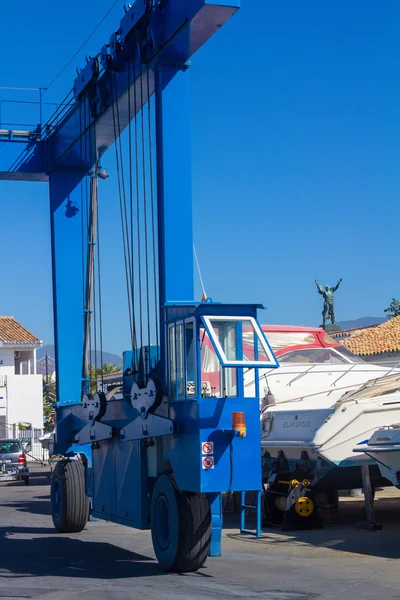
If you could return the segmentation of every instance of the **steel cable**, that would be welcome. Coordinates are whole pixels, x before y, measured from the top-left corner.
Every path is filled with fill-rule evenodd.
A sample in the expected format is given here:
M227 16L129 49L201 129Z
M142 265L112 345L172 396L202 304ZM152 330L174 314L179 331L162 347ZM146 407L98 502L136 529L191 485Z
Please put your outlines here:
M148 356L150 356L151 333L150 312L149 276L148 241L147 207L147 184L146 169L145 130L144 107L144 96L143 73L141 73L140 82L141 110L141 132L142 154L142 165L143 187L143 202L144 224L145 267L146 297L147 323L147 328Z
M136 331L135 324L134 301L132 292L134 284L133 277L133 270L130 269L133 262L133 257L131 257L133 250L129 245L129 225L126 195L125 176L125 172L123 160L122 138L122 134L120 121L119 106L118 102L116 102L116 111L118 130L118 141L120 157L120 171L123 206L123 211L126 237L125 238L126 246L127 264L126 269L128 280L128 301L131 305L130 320L131 338L132 346L136 346ZM115 91L116 89L116 74L114 73Z
M93 305L92 309L93 321L93 334L94 356L94 379L96 383L96 392L97 390L97 375L98 371L97 358L97 320L96 297L95 270L95 263L93 260L93 280L92 285ZM97 162L91 175L92 178L97 177ZM96 241L93 236L89 243L93 245L96 244ZM91 214L92 221L95 215ZM97 216L96 226L98 221L98 217Z
M128 66L128 137L129 167L129 197L130 219L130 242L131 262L130 267L131 271L130 275L131 279L131 290L132 318L133 320L132 325L133 335L131 340L133 360L133 367L137 362L137 356L136 322L135 299L135 289L134 256L134 233L133 210L133 179L132 156L132 126L131 121L132 117L131 112L131 61L129 61Z
M81 253L82 285L82 299L83 315L84 317L85 305L85 254L84 256L85 248L85 213L86 209L85 205L84 194L85 187L83 178L80 183L80 194L81 204L80 208L81 214L81 246L82 244ZM87 377L87 373L85 373L86 362L83 356L82 359L83 363L82 368L82 377L81 388L82 396L86 391L87 381L85 380ZM81 166L83 163L83 141L81 136L82 132L82 107L80 106L80 158Z
M140 216L140 200L139 177L139 154L138 141L139 137L138 130L138 123L136 107L137 107L136 73L136 61L134 61L133 77L134 83L134 96L135 116L134 125L135 147L135 160L136 182L136 206L137 228L137 244L138 252L137 256L138 260L138 280L139 312L140 334L140 348L143 348L143 314L142 291L141 247ZM140 50L138 45L139 52L138 54L140 57Z
M86 358L86 363L87 367L85 375L89 380L89 390L85 390L90 393L93 386L93 376L92 355L92 319L88 316L90 320L89 337L89 354ZM89 237L90 210L89 206L90 190L89 186L90 184L88 175L86 173L85 178L85 201L86 223L87 237L86 235L87 245L90 242ZM88 154L88 143L87 134L84 135L84 157L86 163ZM86 133L87 123L87 114L85 108L85 104L83 104L84 110L84 130ZM84 311L89 310L86 305ZM89 268L88 263L85 268Z
M126 285L127 289L128 309L129 316L130 326L131 339L133 339L132 322L132 316L130 299L129 292L129 279L126 244L125 236L124 217L122 193L120 163L119 151L117 141L117 124L115 112L115 104L113 101L112 106L113 124L115 141L116 159L117 173L118 191L120 207L120 211L122 234L123 249L125 269Z
M128 215L127 214L126 190L125 181L125 174L123 158L123 151L122 146L120 116L118 99L115 104L116 104L116 111L118 131L118 139L116 143L118 142L120 157L120 172L122 195L125 227L126 237L126 246L128 262L128 267L130 268L131 260L129 242ZM114 83L116 98L117 96L116 72L114 75ZM130 299L130 297L128 291L128 295ZM129 274L129 268L128 269Z
M151 113L150 75L149 66L149 55L147 52L147 79L148 101L148 124L149 146L149 159L150 181L151 213L152 242L153 260L154 301L155 313L155 326L157 355L157 362L159 359L159 325L158 294L157 277L158 273L157 268L156 228L155 227L155 204L154 183L153 179L154 175L153 162L153 149L152 136Z
M98 287L99 309L99 333L100 353L101 375L102 390L104 393L104 384L103 361L103 336L102 313L102 301L101 278L101 271L100 264L101 266L100 255L100 240L99 217L99 210L97 210L97 265Z

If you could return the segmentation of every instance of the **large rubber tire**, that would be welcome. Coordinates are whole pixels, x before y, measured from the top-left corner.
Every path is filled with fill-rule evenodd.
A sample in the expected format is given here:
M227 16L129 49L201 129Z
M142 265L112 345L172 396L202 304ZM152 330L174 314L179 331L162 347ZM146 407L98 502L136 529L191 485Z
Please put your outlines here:
M189 572L196 571L204 565L209 554L211 541L211 512L207 495L198 493L183 492L178 489L175 479L172 475L163 474L157 479L153 492L151 502L151 530L154 550L158 561L164 569L174 572Z
M85 468L81 461L75 460L68 461L63 460L58 462L52 473L51 488L52 517L54 525L57 531L61 533L73 533L82 531L87 523L89 515L89 499L85 494Z

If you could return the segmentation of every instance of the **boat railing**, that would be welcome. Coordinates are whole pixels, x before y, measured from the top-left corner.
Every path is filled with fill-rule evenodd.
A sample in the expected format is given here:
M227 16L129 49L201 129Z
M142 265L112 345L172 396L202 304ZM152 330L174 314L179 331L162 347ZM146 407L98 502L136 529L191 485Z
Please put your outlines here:
M333 382L332 381L331 387L335 386L338 381L344 377L351 371L352 371L355 366L360 363L353 363L347 371L342 374Z
M308 393L298 397L292 398L286 400L278 401L275 406L284 404L292 402L300 402L306 399L311 398L317 396L326 395L328 396L334 392L345 390L349 391L360 386L359 382L354 384L337 388L333 390L331 389L324 390L309 394Z
M387 377L391 372L397 368L399 368L400 366L400 362L397 363L397 364L392 367L391 368L384 376Z
M307 374L313 374L318 375L328 373L332 373L332 368L321 369L321 364L315 363L311 367L300 373L294 367L292 373L285 372L284 374L287 375L293 374L295 376L286 385L286 387L290 387L294 382L299 380ZM346 371L342 372L338 378L329 385L333 386L342 378L358 366L363 368L359 369L364 373L376 373L376 368L364 368L363 366L358 363L352 363ZM268 372L262 373L259 377L259 381L265 380L267 382L268 378L276 376L282 373L282 366L277 372L273 372L273 370L268 370ZM400 363L394 367L393 366L389 372L380 374L378 378L385 377L392 371L399 366L400 368ZM245 387L248 387L255 384L255 378L246 382ZM317 366L320 369L315 370Z

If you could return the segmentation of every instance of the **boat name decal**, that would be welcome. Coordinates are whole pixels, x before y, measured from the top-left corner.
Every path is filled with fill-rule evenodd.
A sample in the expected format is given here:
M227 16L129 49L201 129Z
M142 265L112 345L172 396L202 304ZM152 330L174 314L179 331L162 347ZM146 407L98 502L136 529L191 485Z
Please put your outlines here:
M294 427L299 428L299 427L303 428L312 426L311 425L311 421L308 420L304 421L295 420L291 421L285 421L283 425L284 428L289 428Z

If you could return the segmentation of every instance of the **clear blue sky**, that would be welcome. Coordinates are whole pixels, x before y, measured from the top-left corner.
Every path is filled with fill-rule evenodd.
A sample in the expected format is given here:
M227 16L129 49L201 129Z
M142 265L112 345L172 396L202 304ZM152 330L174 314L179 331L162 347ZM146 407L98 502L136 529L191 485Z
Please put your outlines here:
M262 317L264 322L319 325L321 302L314 286L314 278L331 285L344 278L336 300L338 319L383 315L393 296L400 297L400 274L398 252L400 213L400 128L399 109L400 3L396 0L339 0L335 2L242 0L243 9L192 59L192 132L194 225L195 241L208 294L218 301L263 302L269 309ZM0 314L12 314L47 343L52 341L50 261L47 187L43 184L0 182L2 269ZM55 2L42 0L38 2L6 3L2 8L2 43L7 52L2 63L1 86L46 87L111 5L111 0ZM76 66L83 63L85 52L97 52L121 18L123 2L119 3L82 53L45 95L48 102L60 101L72 86ZM112 289L108 302L104 349L120 353L128 343L124 330L123 300ZM112 280L123 280L122 258L111 242L102 253Z

